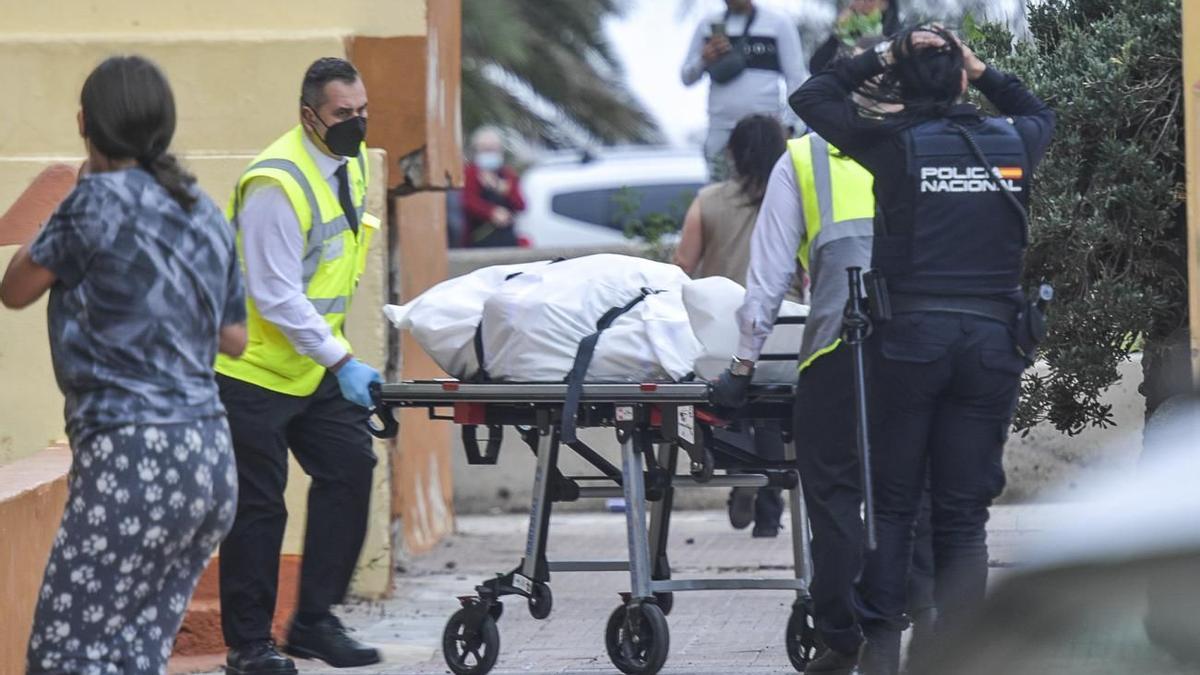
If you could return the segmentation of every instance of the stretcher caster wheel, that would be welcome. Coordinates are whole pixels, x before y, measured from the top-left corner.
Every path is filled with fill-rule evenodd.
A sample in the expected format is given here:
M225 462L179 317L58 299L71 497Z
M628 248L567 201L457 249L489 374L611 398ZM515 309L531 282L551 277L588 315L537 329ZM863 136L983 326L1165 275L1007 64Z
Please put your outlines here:
M794 603L787 625L785 640L787 654L792 665L798 672L803 672L810 661L815 657L821 646L814 619L810 598L804 598Z
M710 481L714 474L715 466L715 460L710 450L704 449L702 462L692 461L690 468L690 475L699 483L706 483Z
M672 610L674 597L673 592L655 592L654 596L657 604L665 616L669 616Z
M649 602L630 606L622 605L613 612L607 623L605 637L606 647L611 661L621 672L631 675L653 675L659 672L666 660L669 650L669 630L663 611L656 605Z
M478 612L470 608L464 608L457 611L449 620L443 633L443 655L448 667L457 675L484 675L492 669L499 655L500 643L499 631L494 620L490 614L484 614L482 619L478 618Z
M492 619L498 622L504 613L504 606L502 602L497 599L489 604L488 608L488 612Z
M544 620L550 615L553 604L553 598L551 590L548 584L544 583L535 583L532 590L532 594L528 599L528 607L530 615L535 619L540 620Z

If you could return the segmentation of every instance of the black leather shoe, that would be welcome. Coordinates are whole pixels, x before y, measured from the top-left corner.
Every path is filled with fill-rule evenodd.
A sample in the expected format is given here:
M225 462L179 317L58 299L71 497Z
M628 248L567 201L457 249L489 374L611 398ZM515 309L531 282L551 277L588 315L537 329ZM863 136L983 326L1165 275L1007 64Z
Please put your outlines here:
M812 661L808 663L804 671L804 675L852 675L859 662L857 651L848 655L833 649L829 648Z
M232 649L228 652L225 670L228 675L296 675L297 671L294 661L278 653L273 642L266 640L258 640Z
M283 651L292 656L308 659L318 659L336 668L344 668L364 666L378 663L382 660L379 651L352 638L339 619L331 614L311 624L302 624L298 619L293 619Z
M778 536L781 526L768 524L756 524L752 531L752 538L774 538Z

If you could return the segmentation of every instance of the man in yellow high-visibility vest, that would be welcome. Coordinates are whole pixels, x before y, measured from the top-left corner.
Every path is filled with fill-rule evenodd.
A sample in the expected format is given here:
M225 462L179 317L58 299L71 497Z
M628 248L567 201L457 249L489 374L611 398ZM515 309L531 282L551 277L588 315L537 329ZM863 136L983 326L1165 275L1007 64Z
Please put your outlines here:
M861 495L853 413L850 352L840 339L842 315L849 293L845 268L870 266L874 208L871 174L814 134L792 140L773 171L752 238L746 300L737 315L742 337L731 367L714 387L714 402L732 406L740 405L765 339L770 334L782 300L791 283L798 259L810 276L811 303L800 351L800 374L796 397L795 439L800 472L813 535L812 607L794 610L815 612L815 625L828 651L804 672L848 675L855 667L862 638L854 608L854 580L861 566L862 528L860 517Z
M799 602L793 612L811 612L826 650L805 665L805 674L850 675L858 665L863 636L859 623L855 582L863 563L862 493L855 433L852 369L849 348L841 343L842 317L849 295L847 267L870 268L874 230L875 202L872 174L821 137L812 133L788 142L788 149L773 169L752 235L746 299L736 315L741 335L731 366L714 386L713 402L733 408L743 404L763 343L771 332L781 303L791 284L797 261L809 274L811 297L800 354L800 370L795 403L794 434L800 475L812 531L813 574L810 607ZM914 589L925 595L928 572L913 565ZM925 598L913 598L914 606L924 608ZM929 542L921 540L916 547L922 552Z
M280 553L287 517L284 498L289 447L311 480L297 611L292 618L283 651L297 657L318 658L338 668L378 663L379 652L353 639L330 609L344 598L365 537L375 456L365 424L371 404L369 385L381 379L377 371L354 357L342 327L380 219L365 211L368 165L366 152L367 92L355 67L344 59L324 58L313 63L305 74L300 97L300 124L285 133L252 161L239 180L227 212L237 231L239 252L246 277L249 345L241 359L220 358L216 366L222 400L227 408L239 476L239 500L235 523L220 550L220 585L223 634L229 650L227 671L236 675L285 675L297 672L293 661L277 652L270 636L277 594Z

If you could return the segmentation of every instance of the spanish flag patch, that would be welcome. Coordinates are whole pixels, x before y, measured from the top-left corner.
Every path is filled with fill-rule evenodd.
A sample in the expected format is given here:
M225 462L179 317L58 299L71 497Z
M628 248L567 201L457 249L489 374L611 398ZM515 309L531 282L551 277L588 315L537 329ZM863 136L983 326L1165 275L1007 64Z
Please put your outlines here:
M1019 167L998 167L997 170L1000 178L1010 180L1019 180L1023 179L1023 168Z

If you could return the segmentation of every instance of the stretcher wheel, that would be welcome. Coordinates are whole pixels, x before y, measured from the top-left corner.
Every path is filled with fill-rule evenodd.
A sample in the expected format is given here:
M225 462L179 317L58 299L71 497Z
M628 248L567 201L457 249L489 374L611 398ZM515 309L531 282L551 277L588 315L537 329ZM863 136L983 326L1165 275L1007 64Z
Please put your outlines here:
M673 592L656 592L654 595L657 604L665 616L669 616L672 612L674 595Z
M550 615L553 604L553 598L551 590L548 584L539 582L534 584L532 591L532 595L528 598L528 607L530 615L535 619L540 620L546 619Z
M710 481L714 475L715 465L715 460L710 450L704 447L703 454L703 462L692 461L690 471L693 478L699 483L706 483Z
M500 645L499 631L494 620L490 614L484 614L481 620L478 616L478 612L471 608L464 608L457 611L449 620L443 633L443 656L450 670L457 675L484 675L492 669L499 655Z
M643 603L630 606L622 605L615 609L607 623L605 637L606 647L611 661L621 672L631 675L654 675L663 667L669 651L669 631L665 616L657 604Z
M785 640L787 654L792 665L798 672L803 672L808 664L815 656L821 645L815 625L811 599L806 597L794 603L787 625Z

